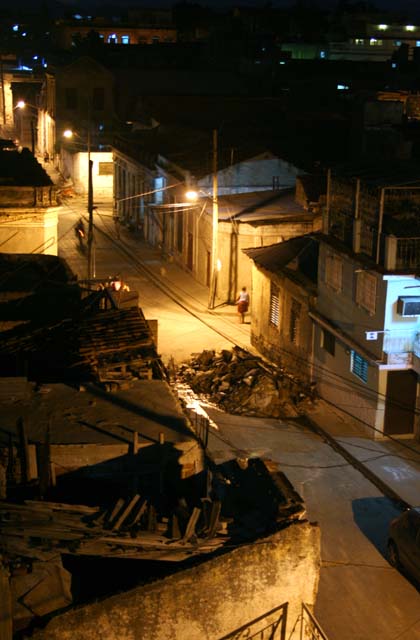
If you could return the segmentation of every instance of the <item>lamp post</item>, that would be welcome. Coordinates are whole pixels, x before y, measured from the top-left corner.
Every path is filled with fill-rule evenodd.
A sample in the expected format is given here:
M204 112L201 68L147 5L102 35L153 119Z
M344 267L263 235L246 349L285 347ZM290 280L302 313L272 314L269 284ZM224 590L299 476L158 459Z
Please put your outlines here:
M214 309L217 290L217 281L219 268L218 253L218 174L218 134L217 129L213 129L213 174L212 183L213 187L212 200L212 245L211 268L211 277L209 303L208 305L210 309Z
M88 251L87 260L87 277L88 281L96 276L94 253L93 213L94 209L93 200L93 162L91 159L91 149L90 126L87 133L87 144L88 166L88 200L87 204L88 218L88 226L87 247ZM70 129L66 129L63 134L66 139L70 139L74 136L74 132Z

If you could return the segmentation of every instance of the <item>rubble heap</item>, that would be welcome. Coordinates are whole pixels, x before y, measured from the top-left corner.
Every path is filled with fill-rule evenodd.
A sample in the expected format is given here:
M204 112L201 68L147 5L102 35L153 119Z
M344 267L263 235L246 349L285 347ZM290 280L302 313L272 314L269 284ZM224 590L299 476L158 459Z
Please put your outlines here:
M292 375L281 368L266 362L247 351L235 346L232 350L223 350L219 353L208 350L192 357L191 361L180 366L177 372L178 379L186 382L197 394L202 394L228 413L260 417L283 418L296 416L300 414L299 410L303 402L314 400L315 392L314 386Z

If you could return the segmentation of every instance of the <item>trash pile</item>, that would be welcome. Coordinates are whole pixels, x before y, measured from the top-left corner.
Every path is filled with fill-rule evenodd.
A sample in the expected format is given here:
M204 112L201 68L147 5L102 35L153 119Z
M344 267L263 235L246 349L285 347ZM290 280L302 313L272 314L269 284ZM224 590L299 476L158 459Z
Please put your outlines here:
M232 350L223 350L219 353L207 350L193 356L190 362L181 364L177 372L177 378L190 386L195 393L204 395L212 402L228 413L259 417L282 418L299 416L301 412L300 408L303 404L316 399L314 386L302 381L281 368L267 362L245 350L235 346Z

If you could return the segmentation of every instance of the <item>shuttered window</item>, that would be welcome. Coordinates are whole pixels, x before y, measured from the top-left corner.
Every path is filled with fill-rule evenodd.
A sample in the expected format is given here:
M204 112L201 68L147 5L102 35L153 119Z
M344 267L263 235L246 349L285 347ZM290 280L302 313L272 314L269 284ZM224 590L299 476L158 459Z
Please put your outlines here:
M335 291L340 292L342 291L343 269L343 262L339 257L331 253L326 254L325 269L325 281L328 286Z
M356 290L356 304L367 311L372 315L376 312L376 298L377 280L374 274L364 271L357 273Z
M279 288L275 284L271 283L270 302L270 307L269 318L270 324L275 325L273 326L279 327Z
M357 352L352 350L351 353L351 370L353 374L366 383L368 374L368 362L360 356Z

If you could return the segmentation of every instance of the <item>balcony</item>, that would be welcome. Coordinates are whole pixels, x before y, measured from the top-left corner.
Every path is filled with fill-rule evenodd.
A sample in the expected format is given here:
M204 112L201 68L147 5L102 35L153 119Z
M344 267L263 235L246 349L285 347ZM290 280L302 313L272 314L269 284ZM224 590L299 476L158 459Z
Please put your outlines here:
M383 350L386 360L386 364L391 365L396 365L400 368L413 368L416 372L420 374L420 334L417 330L401 332L395 331L384 334Z
M420 268L420 237L401 238L391 235L385 237L385 268L388 270L407 270L411 269L415 270Z

